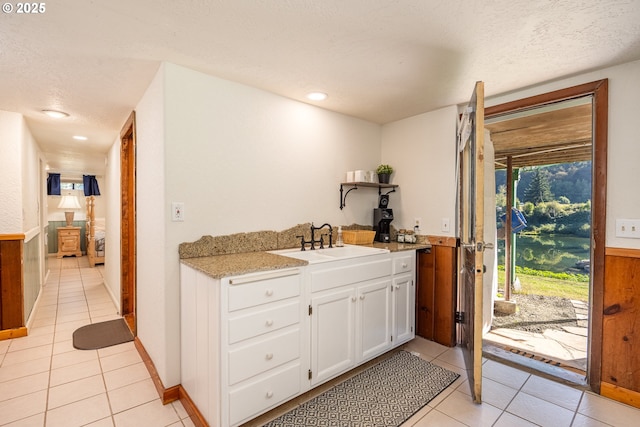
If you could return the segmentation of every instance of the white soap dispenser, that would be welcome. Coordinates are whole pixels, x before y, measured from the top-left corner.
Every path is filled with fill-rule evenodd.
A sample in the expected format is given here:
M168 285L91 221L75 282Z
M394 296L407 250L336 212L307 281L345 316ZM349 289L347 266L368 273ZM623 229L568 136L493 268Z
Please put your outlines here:
M341 226L338 227L338 228L336 244L336 247L342 247L344 246L343 239L343 235Z

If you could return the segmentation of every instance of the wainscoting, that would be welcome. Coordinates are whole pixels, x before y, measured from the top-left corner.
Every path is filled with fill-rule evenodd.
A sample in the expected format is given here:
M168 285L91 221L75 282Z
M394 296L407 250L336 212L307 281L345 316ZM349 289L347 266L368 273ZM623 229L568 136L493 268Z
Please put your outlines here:
M605 281L604 286L602 359L601 394L636 407L640 408L640 330L636 327L640 322L640 257L640 250L615 248L607 248L605 256Z

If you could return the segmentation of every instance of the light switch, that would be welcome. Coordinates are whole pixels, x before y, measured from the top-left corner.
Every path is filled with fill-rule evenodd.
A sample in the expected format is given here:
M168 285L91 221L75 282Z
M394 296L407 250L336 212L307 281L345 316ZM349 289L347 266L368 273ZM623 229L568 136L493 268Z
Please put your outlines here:
M640 238L640 219L616 219L616 237L631 238Z

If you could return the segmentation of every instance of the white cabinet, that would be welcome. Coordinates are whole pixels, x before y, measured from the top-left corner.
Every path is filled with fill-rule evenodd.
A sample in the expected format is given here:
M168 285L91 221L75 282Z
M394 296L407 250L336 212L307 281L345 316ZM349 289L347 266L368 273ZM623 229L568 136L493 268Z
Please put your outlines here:
M415 251L385 253L309 265L305 267L270 271L216 279L181 263L181 383L210 426L232 427L240 425L273 408L413 338L415 318Z
M391 339L391 280L387 278L357 287L357 320L356 324L357 354L357 362L360 363L379 355L390 349L392 344Z
M415 281L415 251L394 253L394 274L392 280L391 292L392 296L392 338L394 347L413 339L415 336L415 300L416 296Z
M311 295L310 313L311 321L311 386L315 386L341 374L365 361L383 353L391 348L391 282L392 262L390 254L379 254L346 261L340 261L309 266L309 272Z
M209 424L226 427L239 425L307 390L306 374L308 370L308 333L304 319L306 306L302 304L304 294L301 268L250 274L217 280L181 264L181 383Z
M347 287L333 290L311 299L311 385L314 386L331 378L355 366L355 328L356 296L354 287Z

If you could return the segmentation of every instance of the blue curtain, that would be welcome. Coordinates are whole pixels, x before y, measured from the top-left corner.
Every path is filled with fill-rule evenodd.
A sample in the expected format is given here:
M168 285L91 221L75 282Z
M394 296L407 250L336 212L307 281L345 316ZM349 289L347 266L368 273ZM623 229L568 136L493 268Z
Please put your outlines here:
M100 194L98 183L94 175L83 175L84 193L85 196L90 196L95 195L99 196Z
M58 173L49 173L47 179L47 194L50 195L61 195L60 174Z

